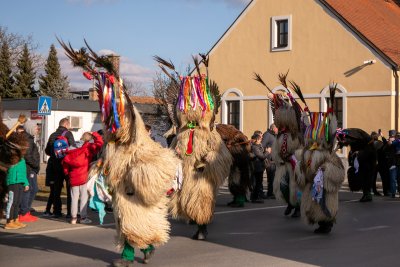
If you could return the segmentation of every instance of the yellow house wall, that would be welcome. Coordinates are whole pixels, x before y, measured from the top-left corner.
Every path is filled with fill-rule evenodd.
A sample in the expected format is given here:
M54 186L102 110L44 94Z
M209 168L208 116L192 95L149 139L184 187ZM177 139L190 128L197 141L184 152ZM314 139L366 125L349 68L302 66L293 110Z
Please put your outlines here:
M304 0L300 1L286 0L254 0L251 5L210 53L210 63L209 68L210 78L217 81L221 94L231 88L237 88L246 96L255 96L266 95L266 89L253 80L253 72L259 73L271 88L278 86L278 73L285 72L289 69L289 79L294 80L300 85L304 94L317 94L332 81L339 83L349 92L376 92L381 91L388 92L394 89L394 82L391 68L375 54L316 0ZM271 52L271 17L292 15L292 51ZM258 111L258 105L249 104L260 101L245 101L243 130L247 133L255 128L261 128L268 123L268 114ZM394 105L388 96L384 102L381 96L373 106L386 116L374 115L369 124L364 124L374 129L382 125L382 118L389 122L387 127L391 128L394 123ZM358 114L366 114L370 106L366 105L371 98L356 97L358 99L348 98L347 121L347 127L365 126L356 120ZM259 126L254 125L250 128L246 126L256 122L247 113L257 112L265 115L265 122L259 117ZM319 99L308 99L309 104L313 110L319 110ZM376 58L376 63L371 65L363 66L363 61ZM350 106L353 104L364 104L358 107Z
M352 115L347 118L348 127L355 128L360 128L364 130L368 133L381 129L384 135L387 136L389 130L395 127L390 119L391 115L390 108L395 97L386 97L349 97L347 100L347 106L348 114Z

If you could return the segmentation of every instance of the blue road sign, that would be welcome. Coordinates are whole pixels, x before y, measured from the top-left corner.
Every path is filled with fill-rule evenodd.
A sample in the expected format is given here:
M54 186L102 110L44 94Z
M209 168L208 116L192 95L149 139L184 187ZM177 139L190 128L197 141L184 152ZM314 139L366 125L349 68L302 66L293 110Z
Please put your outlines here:
M38 106L38 115L51 115L51 112L52 98L47 96L41 96L39 97Z

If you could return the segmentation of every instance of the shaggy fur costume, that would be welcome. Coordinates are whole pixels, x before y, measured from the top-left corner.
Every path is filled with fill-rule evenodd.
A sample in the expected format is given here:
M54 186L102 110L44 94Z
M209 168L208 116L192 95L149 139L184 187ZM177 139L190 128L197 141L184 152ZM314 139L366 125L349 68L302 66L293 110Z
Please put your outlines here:
M166 243L169 238L170 224L167 219L168 212L166 192L171 188L172 180L175 174L178 161L172 150L163 148L151 139L138 112L134 108L134 117L127 113L124 119L129 123L118 131L115 137L110 139L117 142L109 141L106 148L104 162L105 170L108 177L108 182L113 195L114 216L117 223L118 244L123 247L125 240L132 246L145 249L150 243L156 246Z
M235 198L234 201L235 201L237 197L245 197L250 186L251 166L250 152L251 150L250 143L248 139L241 131L237 130L234 126L230 125L223 124L219 124L215 127L217 131L221 136L233 158L233 163L230 172L228 182L228 186L231 193Z
M338 209L338 192L344 180L345 174L344 167L341 160L335 152L331 152L326 149L309 150L310 147L305 147L307 148L296 150L296 157L299 160L295 170L296 174L296 179L301 190L302 190L301 205L301 213L306 223L310 224L314 224L322 221L327 222L334 222ZM322 204L320 204L313 200L311 193L314 181L314 178L319 168L323 171L323 186L324 190Z
M127 247L125 241L132 247L146 249L150 245L158 246L166 243L169 238L170 224L167 219L168 211L168 199L166 193L172 186L172 182L176 172L178 160L173 151L163 148L151 139L140 115L131 102L112 62L106 57L100 57L86 44L88 49L82 48L78 51L73 50L71 46L59 40L60 43L75 66L81 67L85 70L84 75L90 79L96 79L97 92L99 93L99 103L102 108L103 122L105 126L105 140L107 145L103 153L103 172L106 176L109 187L113 195L113 205L118 237L117 244L121 247ZM96 67L103 67L107 72L100 72Z
M202 118L201 109L189 110L186 114L178 111L178 118L182 123L177 135L177 146L181 152L183 168L183 180L182 189L175 194L172 199L172 207L171 211L174 217L181 217L195 221L198 225L209 224L213 216L217 191L222 184L225 178L229 176L230 167L232 163L232 157L217 131L214 129L210 131L210 120L214 116L213 111L208 111ZM191 121L196 122L193 139L193 153L190 155L186 155L187 145L189 140L190 130L186 125Z
M194 59L198 75L197 78L201 77L206 78L206 91L204 91L208 102L204 111L200 104L200 98L192 98L192 96L198 95L202 89L197 87L195 92L193 86L186 91L186 84L180 82L187 81L192 81L197 77L181 77L181 80L176 79L181 76L176 72L173 64L162 59L156 56L155 59L160 65L161 69L171 78L171 84L166 93L166 103L169 116L175 128L177 126L177 135L175 139L172 143L172 147L176 148L182 160L183 177L182 188L174 193L171 200L171 212L174 218L181 218L195 222L198 226L198 232L192 237L195 239L205 239L207 235L207 226L212 220L214 211L217 192L224 180L229 175L232 162L232 157L218 132L215 129L214 124L215 116L218 112L218 108L220 104L218 87L215 82L210 82L207 77L201 74L197 58ZM190 104L185 107L179 105L183 103L183 99L190 99ZM208 68L208 58L203 54L203 62ZM164 67L166 67L176 73L172 74L168 73ZM197 104L197 108L193 108L193 104Z
M319 223L319 228L315 230L315 233L329 233L333 225L338 209L338 192L344 180L345 174L344 167L341 160L333 149L336 134L337 120L332 108L334 103L334 95L336 88L335 86L330 88L330 100L331 107L329 113L307 113L310 115L309 120L304 120L304 122L309 124L304 134L305 142L305 147L296 151L297 164L295 169L296 181L302 191L301 204L301 213L305 222L309 224ZM320 179L322 179L322 188L320 185Z

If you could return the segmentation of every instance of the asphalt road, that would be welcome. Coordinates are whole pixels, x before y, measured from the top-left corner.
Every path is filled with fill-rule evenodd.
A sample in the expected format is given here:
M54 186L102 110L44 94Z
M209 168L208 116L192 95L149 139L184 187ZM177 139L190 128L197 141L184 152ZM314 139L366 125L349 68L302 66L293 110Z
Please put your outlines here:
M340 208L336 223L331 234L324 236L313 234L314 227L305 225L301 220L283 216L284 206L275 200L266 200L264 204L247 203L244 208L230 208L225 205L231 198L226 190L222 189L217 201L216 211L213 223L209 227L209 235L207 241L195 241L190 238L197 227L173 220L171 238L167 244L157 249L155 254L148 266L192 266L227 266L231 267L256 266L398 266L399 258L397 252L400 245L400 199L376 197L372 203L359 203L360 193L340 192ZM109 266L113 259L119 258L119 254L113 243L115 234L112 214L107 214L104 226L98 226L97 214L91 213L94 223L90 225L70 225L63 219L50 219L42 218L37 222L31 223L24 229L13 231L0 230L0 252L1 266L35 267L33 266ZM142 266L142 253L137 249L135 266ZM44 202L34 202L38 209L43 208Z

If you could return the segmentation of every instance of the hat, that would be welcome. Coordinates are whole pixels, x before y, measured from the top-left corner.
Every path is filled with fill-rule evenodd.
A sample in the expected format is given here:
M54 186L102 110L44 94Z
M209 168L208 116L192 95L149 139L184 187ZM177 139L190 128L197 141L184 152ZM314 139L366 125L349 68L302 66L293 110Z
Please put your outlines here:
M396 130L392 129L393 130L389 130L389 136L393 137L394 136L396 135Z

